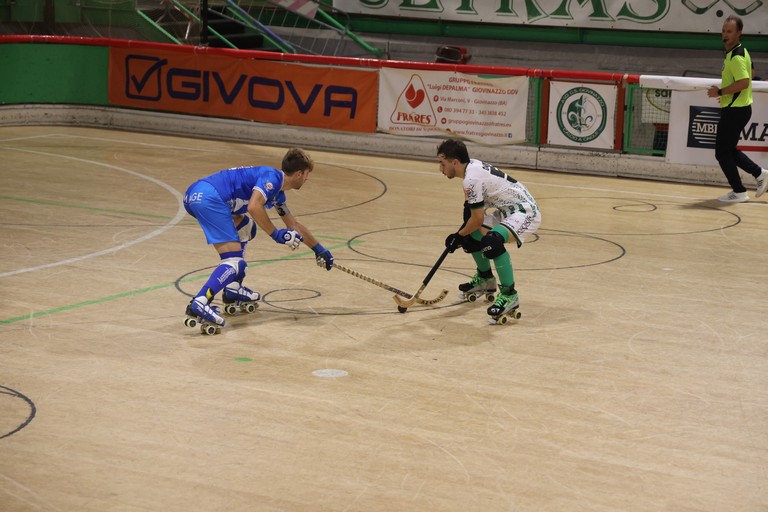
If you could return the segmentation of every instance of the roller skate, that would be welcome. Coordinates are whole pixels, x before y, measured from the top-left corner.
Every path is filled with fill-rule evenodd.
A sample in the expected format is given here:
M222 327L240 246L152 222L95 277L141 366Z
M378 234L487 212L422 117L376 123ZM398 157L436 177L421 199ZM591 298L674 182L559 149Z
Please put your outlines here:
M459 298L469 302L474 302L480 297L485 296L486 300L490 302L494 300L494 295L496 291L496 280L492 273L488 271L487 275L482 275L479 272L474 275L470 281L459 285Z
M521 316L519 309L519 297L517 292L512 289L506 289L502 288L497 297L493 305L488 308L487 312L489 316L489 323L493 324L502 325L506 324L511 319L518 320Z
M193 328L199 325L202 334L211 335L220 333L221 329L225 324L225 320L220 316L218 308L194 299L193 299L186 308L186 318L184 322L185 326Z
M224 303L224 312L229 315L234 315L239 310L245 313L253 313L257 309L259 301L261 297L259 293L253 291L238 283L231 287L227 287L223 289L222 299Z

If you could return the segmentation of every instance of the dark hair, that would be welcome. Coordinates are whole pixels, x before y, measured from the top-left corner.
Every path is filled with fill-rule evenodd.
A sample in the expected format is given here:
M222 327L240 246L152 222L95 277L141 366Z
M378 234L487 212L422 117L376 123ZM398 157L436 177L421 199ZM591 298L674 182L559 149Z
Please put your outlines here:
M743 22L742 20L739 16L731 14L724 20L724 24L731 21L735 22L738 31L741 32L743 29Z
M437 147L437 155L443 155L448 160L456 159L465 164L470 160L466 146L463 141L456 139L446 139Z
M284 155L281 166L281 170L287 175L291 175L299 171L306 170L310 171L313 170L314 163L311 157L301 149L297 148L292 148Z

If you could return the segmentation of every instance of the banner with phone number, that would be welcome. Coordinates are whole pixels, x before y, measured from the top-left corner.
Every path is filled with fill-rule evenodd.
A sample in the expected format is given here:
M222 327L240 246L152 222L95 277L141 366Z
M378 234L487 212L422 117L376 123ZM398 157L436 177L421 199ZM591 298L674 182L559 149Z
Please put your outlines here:
M528 92L528 78L524 76L492 76L467 74L455 72L399 69L383 67L380 72L378 125L380 131L393 134L412 136L428 136L452 134L480 143L490 145L500 145L525 142L526 138L526 119Z
M236 58L219 55L194 54L150 49L136 49L111 47L109 62L109 100L111 104L145 109L250 120L269 123L367 133L376 131L377 71Z

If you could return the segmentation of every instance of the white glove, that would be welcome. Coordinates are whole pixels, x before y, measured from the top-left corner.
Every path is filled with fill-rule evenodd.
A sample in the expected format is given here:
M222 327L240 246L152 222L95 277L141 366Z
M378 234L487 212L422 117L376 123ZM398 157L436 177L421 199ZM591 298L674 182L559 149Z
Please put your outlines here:
M281 229L275 229L271 236L278 243L286 245L292 250L298 248L303 239L299 232L292 230L283 228Z

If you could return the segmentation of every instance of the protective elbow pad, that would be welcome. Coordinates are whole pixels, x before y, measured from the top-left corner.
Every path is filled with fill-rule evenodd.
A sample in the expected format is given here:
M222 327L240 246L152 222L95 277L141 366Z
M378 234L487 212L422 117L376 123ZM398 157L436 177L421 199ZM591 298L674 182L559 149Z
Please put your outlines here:
M483 254L486 258L491 260L496 258L506 252L505 243L502 235L494 231L489 231L481 240Z

